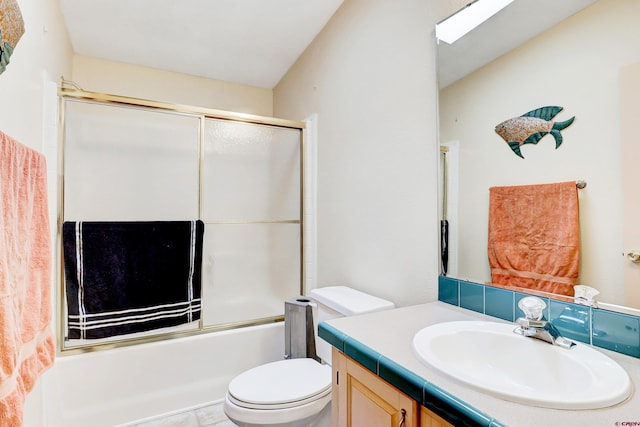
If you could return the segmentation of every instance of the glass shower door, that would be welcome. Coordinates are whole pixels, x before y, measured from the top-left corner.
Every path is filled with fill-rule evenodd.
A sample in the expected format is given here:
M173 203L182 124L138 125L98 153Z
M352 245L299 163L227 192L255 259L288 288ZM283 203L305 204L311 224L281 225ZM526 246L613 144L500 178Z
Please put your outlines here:
M204 146L201 183L201 217L205 224L205 233L203 263L203 326L227 325L252 319L263 319L282 315L284 301L301 293L302 212L301 207L301 168L302 132L298 129L217 119L206 119L204 127Z

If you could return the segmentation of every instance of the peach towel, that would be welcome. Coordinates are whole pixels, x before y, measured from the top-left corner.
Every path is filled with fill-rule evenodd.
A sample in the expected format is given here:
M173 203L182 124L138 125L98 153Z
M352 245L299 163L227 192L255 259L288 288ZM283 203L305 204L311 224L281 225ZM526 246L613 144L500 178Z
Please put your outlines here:
M575 181L562 183L490 188L488 254L493 283L539 290L551 293L574 296L573 286L577 283L579 272L580 248L578 195Z
M55 355L54 340L50 325L51 319L51 244L47 200L46 163L43 155L23 145L0 131L0 425L4 427L22 426L25 395L34 387L36 379L53 363Z

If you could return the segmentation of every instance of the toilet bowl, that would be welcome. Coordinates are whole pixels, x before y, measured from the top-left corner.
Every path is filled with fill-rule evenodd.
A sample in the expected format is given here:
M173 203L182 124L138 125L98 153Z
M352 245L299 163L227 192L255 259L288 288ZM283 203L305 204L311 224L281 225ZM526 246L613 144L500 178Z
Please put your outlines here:
M338 317L349 316L393 308L393 303L344 286L333 286L312 290L306 299L297 299L313 308L313 319L308 319L312 324L301 327L285 326L288 357L293 357L255 367L238 375L230 382L224 404L224 411L230 420L241 427L331 427L331 388L332 384L331 363L331 346L317 337L317 324L322 321ZM310 330L309 326L316 332L310 339L314 341L315 350L305 341L304 330Z

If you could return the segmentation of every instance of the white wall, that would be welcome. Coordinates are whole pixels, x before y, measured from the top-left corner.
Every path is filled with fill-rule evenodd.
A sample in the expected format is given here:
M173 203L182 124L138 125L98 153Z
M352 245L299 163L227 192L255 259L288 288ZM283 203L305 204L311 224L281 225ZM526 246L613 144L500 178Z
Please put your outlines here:
M75 55L73 61L73 73L69 78L84 89L88 91L175 103L257 115L272 116L273 108L273 94L272 90L160 70L140 66L79 55Z
M274 90L274 115L301 120L313 113L318 113L317 186L318 286L346 284L391 300L401 306L436 299L438 266L436 106L434 23L439 20L433 2L418 0L347 0Z
M640 246L640 223L638 219L640 215L640 198L628 196L638 194L637 186L640 181L640 169L637 164L640 157L640 145L637 138L637 121L640 114L640 62L622 67L620 74L621 135L622 143L621 153L622 161L622 190L623 198L622 202L623 218L623 246L626 253L637 251ZM640 265L627 261L623 269L625 281L626 297L625 305L640 308Z
M56 153L56 134L51 132L55 126L55 111L43 108L49 85L58 84L60 75L70 75L72 51L60 12L57 1L19 0L19 4L25 25L25 33L17 45L6 70L0 76L0 91L3 101L0 105L0 129L24 144L47 154ZM41 379L26 399L24 427L39 427L44 425L43 405L47 395ZM55 168L51 169L51 158L48 154L49 169L50 211L55 214ZM49 375L53 368L43 375Z
M582 248L580 283L601 289L601 301L624 304L622 267L623 263L620 158L619 70L623 65L640 61L640 37L636 20L640 15L640 3L635 0L601 0L538 37L442 91L440 95L440 141L459 140L460 154L459 234L460 244L458 277L483 282L490 279L486 250L487 241L488 187L495 185L512 185L585 179L588 186L579 192ZM565 141L556 151L553 136L546 136L536 145L527 145L522 148L524 160L516 156L494 131L494 127L500 122L545 105L558 105L566 108L554 120L561 121L575 115L576 121L562 132Z
M19 4L25 25L25 33L17 45L6 70L0 76L0 91L3 101L0 105L0 128L6 133L26 145L39 150L43 150L43 108L44 80L58 82L61 74L70 74L72 53L71 47L58 6L57 1L19 0Z

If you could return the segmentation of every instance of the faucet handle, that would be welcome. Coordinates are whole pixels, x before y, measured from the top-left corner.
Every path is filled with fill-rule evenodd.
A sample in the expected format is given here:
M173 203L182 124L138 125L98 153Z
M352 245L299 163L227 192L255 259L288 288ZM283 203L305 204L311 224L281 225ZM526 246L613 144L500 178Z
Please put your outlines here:
M534 337L537 332L536 328L532 325L528 319L524 318L519 318L514 322L519 326L512 332L528 337Z
M521 299L518 303L518 307L523 311L527 320L531 320L538 321L542 319L543 315L543 311L546 307L546 303L540 298L532 296L530 296Z
M520 327L525 328L543 328L549 323L545 320L538 320L526 318L519 318L515 320L517 321L516 322Z

